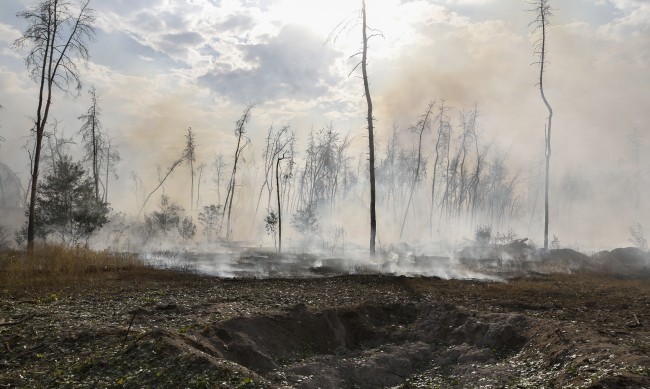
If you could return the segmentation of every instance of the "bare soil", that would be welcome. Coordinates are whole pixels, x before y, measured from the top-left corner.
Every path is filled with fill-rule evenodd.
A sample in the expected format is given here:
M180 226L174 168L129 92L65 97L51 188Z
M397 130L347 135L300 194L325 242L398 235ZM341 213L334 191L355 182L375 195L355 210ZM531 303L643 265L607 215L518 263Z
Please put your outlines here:
M296 279L226 279L172 272L131 273L124 271L59 287L32 287L22 291L0 291L0 387L138 387L295 388L479 388L650 388L650 279L645 276L592 273L542 275L534 272L502 282L377 275L355 275Z

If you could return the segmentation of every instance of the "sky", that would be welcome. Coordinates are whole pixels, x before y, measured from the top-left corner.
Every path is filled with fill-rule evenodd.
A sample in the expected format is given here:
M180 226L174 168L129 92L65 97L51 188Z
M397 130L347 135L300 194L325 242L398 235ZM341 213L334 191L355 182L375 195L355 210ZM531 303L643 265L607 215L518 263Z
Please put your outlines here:
M89 45L91 60L81 74L85 87L96 86L103 114L103 125L122 155L114 190L121 194L110 201L114 209L131 212L136 208L130 176L135 171L148 189L157 183L157 167L163 170L179 157L187 127L193 127L199 143L198 160L209 163L219 151L229 155L234 146L233 125L247 104L256 103L249 129L251 139L261 139L268 127L289 123L303 143L311 130L331 124L354 137L354 147L363 151L365 126L363 86L358 72L351 73L359 59L359 2L344 0L92 0L96 18L96 37ZM367 0L368 24L382 33L369 42L369 71L379 144L387 139L395 124L405 128L416 121L430 100L441 99L457 110L478 106L480 129L508 155L509 164L524 175L527 165L543 151L545 109L537 88L538 69L534 64L531 5L519 0ZM548 38L548 66L545 75L545 93L554 108L552 178L580 177L593 182L618 174L627 157L627 134L634 128L648 141L650 117L650 2L642 0L552 0L553 13ZM24 53L10 47L26 26L15 14L36 3L32 0L2 0L0 7L0 131L0 159L26 180L28 173L25 144L36 106L36 84L30 79L23 63ZM620 194L610 185L591 186L593 204L584 211L576 239L599 239L608 233L616 243L625 242L626 228L635 219L650 225L650 207L644 203L641 208L611 207ZM77 119L88 107L89 99L85 89L77 98L54 95L53 116L66 136L74 135L82 123ZM576 226L557 227L570 241ZM342 21L350 26L330 35Z

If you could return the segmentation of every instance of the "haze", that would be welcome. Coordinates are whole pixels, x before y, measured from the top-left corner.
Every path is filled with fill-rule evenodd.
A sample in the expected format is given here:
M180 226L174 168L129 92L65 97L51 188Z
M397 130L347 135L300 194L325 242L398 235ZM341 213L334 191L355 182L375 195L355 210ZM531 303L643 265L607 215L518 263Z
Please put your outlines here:
M140 198L130 177L137 174L146 193L158 184L158 169L165 170L181 153L188 126L197 133L197 162L208 165L201 184L202 205L216 202L218 197L210 168L217 154L223 153L228 174L235 145L234 125L247 103L256 103L247 131L253 147L245 153L235 238L271 243L264 232L263 212L253 213L259 190L263 148L268 127L290 124L297 136L296 159L303 158L310 132L330 125L353 140L348 151L353 169L364 162L367 145L363 88L357 73L352 73L360 45L359 29L353 27L328 41L329 35L340 22L356 17L359 4L350 1L212 0L176 1L161 0L95 1L97 37L89 46L91 61L81 76L86 88L95 85L103 112L103 126L122 156L109 198L113 211L136 214ZM404 148L410 150L413 134L407 129L416 123L430 101L443 101L453 109L448 117L455 123L460 112L478 107L478 128L484 146L490 145L490 154L504 156L508 177L515 180L519 213L494 228L504 232L510 229L541 244L543 236L542 202L532 211L528 184L543 153L545 109L536 86L537 78L528 4L517 0L367 0L369 25L383 33L370 44L369 74L375 107L378 159L384 158L387 143L396 127ZM640 0L556 0L548 40L548 65L544 89L554 109L551 205L551 231L563 244L592 249L631 245L629 227L637 222L650 229L650 206L644 194L650 189L648 139L650 75L650 4ZM16 172L26 186L30 170L25 145L36 103L36 84L30 79L23 63L24 54L10 47L26 26L14 14L35 3L30 0L3 0L0 6L0 118L0 161ZM365 246L368 233L368 195L362 166L353 201L339 204L331 225L345 225L349 239ZM59 123L59 134L72 137L80 128L78 117L88 109L89 101L86 89L75 99L55 95L52 115ZM394 217L385 205L378 204L380 244L398 243L400 217ZM179 168L165 185L165 192L187 209L189 177L185 168ZM421 232L427 223L417 218L428 213L425 196L414 204L405 242L434 238ZM465 221L449 232L442 227L440 235L472 238L476 225L490 220ZM422 186L424 194L432 176L430 168ZM158 201L158 192L145 211L154 210ZM433 153L430 144L424 151L431 165ZM434 129L425 138L432 143ZM286 226L288 236L296 233Z

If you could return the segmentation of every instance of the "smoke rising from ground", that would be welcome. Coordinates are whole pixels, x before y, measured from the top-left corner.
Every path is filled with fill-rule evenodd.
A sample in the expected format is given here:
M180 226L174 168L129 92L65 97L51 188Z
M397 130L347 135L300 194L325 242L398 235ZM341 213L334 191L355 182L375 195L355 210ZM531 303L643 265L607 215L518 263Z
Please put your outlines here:
M264 178L262 151L268 127L290 125L296 133L294 176L283 185L283 247L299 251L303 240L310 240L310 251L345 242L348 247L366 248L368 233L367 140L364 136L363 100L359 79L347 76L356 61L348 58L358 41L351 32L340 45L329 43L316 66L320 72L294 75L298 67L280 75L278 66L265 73L266 61L245 61L243 53L286 45L280 37L284 23L276 21L277 31L264 24L265 32L246 35L251 41L212 41L206 37L195 47L157 47L156 31L129 24L130 17L117 20L129 47L148 47L148 51L114 53L131 64L149 63L133 73L106 62L93 62L84 77L98 88L105 115L105 128L115 139L123 158L109 196L114 211L134 216L167 169L181 155L185 130L191 126L196 132L198 162L207 165L202 175L198 210L191 214L188 165L180 164L163 187L152 196L142 215L156 211L162 192L181 205L198 226L197 235L185 246L202 245L207 241L197 220L201 206L224 203L235 141L233 129L245 101L258 102L247 130L252 144L244 153L238 173L233 215L234 239L255 247L274 248L273 238L265 232L266 193L258 207L259 190ZM370 51L371 90L376 102L377 148L378 161L386 160L388 144L397 131L397 176L387 177L388 163L379 168L378 243L385 251L402 243L424 248L417 255L445 255L474 239L476 227L489 224L495 233L512 231L540 245L542 236L541 158L545 113L537 91L528 14L520 7L492 2L469 5L458 1L436 6L425 2L387 2L382 6L369 4L369 16L377 15L373 26L383 31L385 38L373 39ZM650 230L650 204L642 197L650 188L647 153L633 151L633 147L648 148L647 100L650 44L648 37L647 6L603 2L578 10L566 3L556 10L550 32L549 63L546 88L555 110L551 186L551 238L556 235L562 246L592 251L631 244L630 227L638 223ZM445 119L452 125L450 159L457 154L462 133L461 114L477 108L476 134L480 153L486 151L480 182L483 197L480 207L442 205L447 176L446 161L437 168L441 180L432 203L431 192L435 158L436 124L424 136L425 171L418 181L402 239L399 238L412 171L415 139L409 128L416 124L429 101L443 102L450 108ZM13 10L0 17L1 43L0 84L11 98L2 99L0 159L26 182L28 164L24 145L33 105L34 87L25 74L20 56L7 47L20 30L10 18ZM351 137L335 198L319 199L317 210L320 231L309 239L291 224L292 217L306 205L298 194L310 136L331 124L341 138ZM216 88L207 88L197 80L209 70L227 83L229 73L274 74L278 77L259 77L268 96L281 89L282 95L260 101L260 96L237 89L237 103ZM56 95L56 115L66 136L77 132L78 116L88 102L83 97L70 101ZM286 91L294 84L281 81L295 76L319 94L297 97ZM226 162L221 183L214 182L213 160L220 153ZM475 143L467 142L467 180L476 166ZM238 34L255 23L264 10L254 9L237 28ZM155 245L133 232L128 249ZM195 30L194 13L188 13L186 21L177 20L179 30ZM116 38L104 23L99 39L106 44ZM290 55L275 59L282 64L301 56L290 50ZM112 241L110 229L96 243ZM439 251L440 241L454 249ZM144 219L126 218L134 226ZM226 67L224 58L236 58ZM319 40L309 34L310 45ZM629 142L634 129L638 136Z

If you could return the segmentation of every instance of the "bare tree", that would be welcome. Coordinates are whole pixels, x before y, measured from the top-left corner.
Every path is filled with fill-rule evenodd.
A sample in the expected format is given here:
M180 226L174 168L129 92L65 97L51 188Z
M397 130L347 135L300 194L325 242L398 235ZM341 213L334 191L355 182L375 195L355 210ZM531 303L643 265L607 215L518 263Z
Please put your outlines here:
M336 200L341 185L340 181L345 180L348 158L346 154L351 140L348 136L341 139L340 134L331 125L326 128L320 130L315 133L311 131L307 148L305 152L304 166L299 175L299 201L298 208L303 209L311 208L315 209L321 206L328 206L332 208Z
M227 218L226 231L226 239L232 239L231 215L235 189L236 187L236 181L237 165L243 151L250 143L250 139L245 135L246 131L246 125L250 119L251 111L255 104L249 104L244 110L241 117L237 120L235 130L235 135L237 138L237 144L235 149L233 167L230 180L227 189L226 198L224 206L224 218Z
M263 191L266 187L268 194L268 199L267 208L270 208L273 189L274 161L291 145L295 142L295 133L289 131L291 126L287 125L284 125L277 130L273 130L273 126L269 127L267 136L265 149L263 153L264 161L264 181L261 185L256 208L256 214L259 207Z
M398 140L398 127L394 122L392 135L388 138L384 154L384 158L379 161L378 166L377 183L380 190L379 202L385 204L386 210L390 205L393 211L392 217L396 220L399 216L397 212L401 186L400 178L406 176L400 172L401 167L400 164L401 159L400 156L401 152Z
M282 152L282 156L277 155L276 160L275 168L276 180L276 190L278 213L278 244L277 249L278 253L281 253L282 247L282 204L280 192L280 163L284 160L288 160L289 169L289 173L284 174L286 178L291 174L290 172L293 165L293 149L292 147Z
M63 133L59 134L59 126L60 122L55 119L50 126L50 130L45 133L45 142L47 147L41 157L41 161L46 169L53 169L57 163L62 161L67 155L71 146L75 144L72 137L66 137Z
M418 138L417 162L410 193L404 214L404 216L400 231L400 239L402 239L405 224L410 206L416 186L420 178L420 170L422 159L422 142L424 131L430 128L431 122L431 117L435 102L430 102L424 114L419 121L416 126L412 128Z
M370 92L368 75L367 71L368 55L368 40L375 36L382 36L381 32L368 27L365 0L361 0L361 13L362 47L361 51L352 56L361 55L361 60L354 67L350 73L351 74L359 67L361 67L364 90L367 106L367 112L369 156L369 163L368 167L369 171L370 191L370 251L371 255L375 256L375 242L377 233L376 218L376 186L375 163L373 111L373 106ZM350 20L343 20L330 34L328 40L335 40L341 32L350 28Z
M182 151L181 157L174 161L167 170L167 171L163 177L162 172L158 166L158 172L159 182L155 188L146 196L140 208L138 213L138 217L140 216L146 205L148 201L155 192L162 187L163 189L163 196L165 195L164 186L165 182L170 176L173 172L188 156L188 152L187 148ZM137 185L136 190L137 192Z
M205 169L208 166L204 163L201 163L198 167L198 173L197 188L196 203L195 201L196 207L198 210L201 203L201 184L203 177L203 173Z
M97 199L108 203L108 188L110 173L116 178L115 164L120 161L120 155L118 151L112 143L112 139L106 136L102 129L103 127L100 119L102 111L96 89L93 85L88 92L91 98L91 104L85 114L82 115L77 119L82 120L82 126L78 132L82 137L83 147L85 151L84 161L91 163L90 170L93 178L95 195ZM100 186L103 193L100 195ZM104 181L100 178L104 175Z
M100 163L101 159L100 155L103 151L105 142L100 119L101 112L95 87L93 85L88 92L91 98L91 104L87 112L78 118L83 123L78 133L82 136L83 145L86 154L85 159L90 161L96 199L100 198L99 190L100 180Z
M370 189L370 254L374 256L376 251L375 247L376 231L376 211L375 206L376 198L375 165L374 138L373 115L373 109L369 86L367 70L367 61L368 41L369 37L367 33L367 20L365 0L362 0L362 33L363 45L361 65L364 88L367 105L368 139L369 143L369 167Z
M87 41L94 37L93 24L95 20L92 9L88 7L90 0L85 1L78 10L73 9L71 2L64 0L42 0L32 8L16 14L27 21L27 27L21 37L14 41L13 46L18 49L28 48L28 52L25 58L25 64L33 80L39 84L38 93L38 102L33 130L36 136L31 175L31 184L27 233L28 249L33 249L35 233L35 208L41 149L52 102L52 95L55 88L69 94L74 91L78 92L82 86L77 65L78 59L85 63L89 57Z
M217 193L217 203L220 204L221 202L221 184L223 180L224 170L226 166L223 154L219 153L216 157L212 165L213 173L213 181L216 183L217 187L215 190Z
M440 104L436 120L438 122L436 138L434 147L435 155L432 174L431 199L429 220L430 224L430 234L433 234L433 214L436 207L436 188L438 173L441 168L439 168L445 157L444 151L448 148L445 146L449 143L450 125L445 112L445 102L443 99Z
M531 23L541 35L535 45L535 53L539 59L537 63L540 69L539 76L539 88L542 99L548 111L547 123L545 124L545 198L544 235L544 250L548 250L549 201L549 179L551 148L551 130L553 111L545 95L543 85L543 79L546 62L547 44L546 40L547 28L550 23L551 9L549 0L535 0L528 3L534 7L530 10L536 14L535 20Z
M194 204L194 175L195 177L194 163L196 160L196 142L194 133L191 127L188 127L186 136L185 137L186 141L186 145L183 154L183 159L188 162L190 167L191 181L191 187L190 210L190 215L192 215Z
M158 185L148 194L144 200L142 205L139 210L138 216L141 214L150 198L156 191L162 187L167 179L175 169L179 165L184 161L183 156L172 163L163 177L159 181ZM164 196L164 189L163 194Z
M108 201L109 175L112 171L114 178L118 177L115 169L115 165L122 159L119 152L114 146L111 138L108 138L105 144L104 157L105 176L103 202L107 203Z

